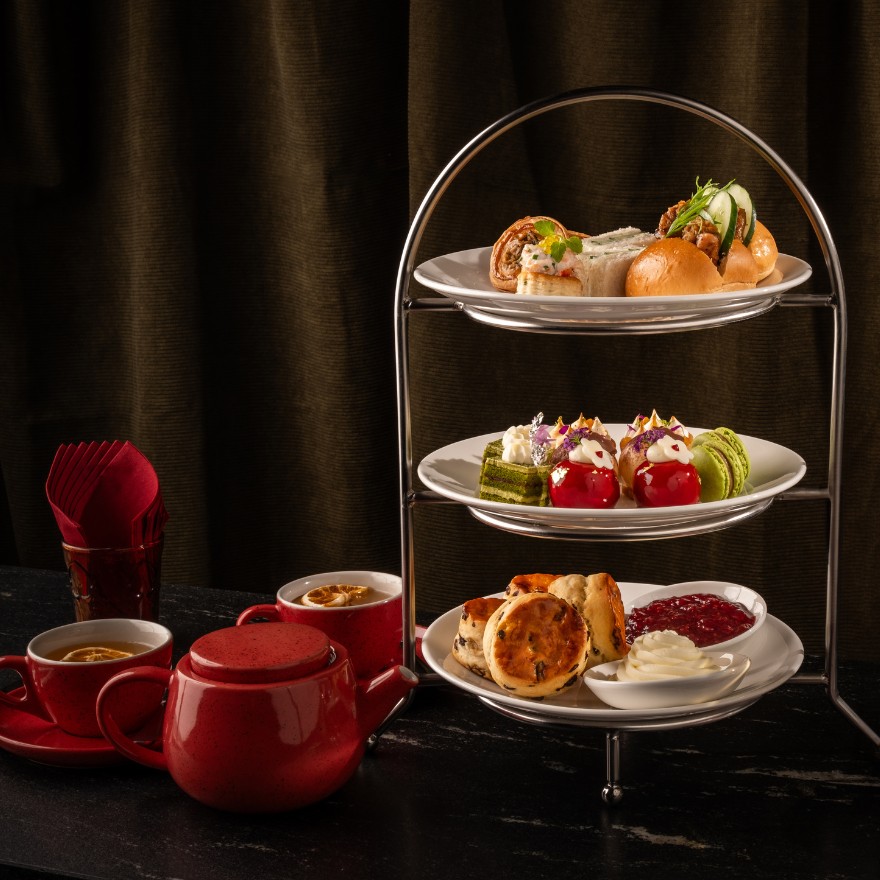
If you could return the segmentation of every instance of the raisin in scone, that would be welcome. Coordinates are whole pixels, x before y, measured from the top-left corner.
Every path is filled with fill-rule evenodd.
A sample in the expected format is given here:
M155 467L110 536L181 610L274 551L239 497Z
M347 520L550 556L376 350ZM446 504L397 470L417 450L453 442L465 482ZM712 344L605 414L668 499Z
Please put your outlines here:
M486 665L483 650L483 639L487 622L496 609L502 605L504 600L494 597L474 598L464 603L457 633L453 642L452 655L462 665L482 677L490 678Z
M574 684L585 669L590 647L586 624L579 611L565 600L546 592L530 592L507 599L490 617L485 629L483 650L489 675L500 686L509 692L523 697L538 698L554 694Z
M619 588L614 579L607 572L588 575L575 574L567 575L559 578L549 585L549 592L565 600L580 612L587 627L591 646L586 668L623 658L629 649L626 639L624 607Z

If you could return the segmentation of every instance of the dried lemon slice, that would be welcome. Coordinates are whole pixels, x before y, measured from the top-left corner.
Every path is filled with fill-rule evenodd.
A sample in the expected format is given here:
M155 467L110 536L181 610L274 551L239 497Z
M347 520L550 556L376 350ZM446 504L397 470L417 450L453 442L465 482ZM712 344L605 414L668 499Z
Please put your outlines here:
M62 661L75 662L89 662L113 660L125 658L133 656L131 652L102 647L86 647L75 649L62 657Z
M350 605L357 599L364 597L369 591L369 587L344 584L331 584L312 589L302 596L302 603L309 606L330 607L340 607Z

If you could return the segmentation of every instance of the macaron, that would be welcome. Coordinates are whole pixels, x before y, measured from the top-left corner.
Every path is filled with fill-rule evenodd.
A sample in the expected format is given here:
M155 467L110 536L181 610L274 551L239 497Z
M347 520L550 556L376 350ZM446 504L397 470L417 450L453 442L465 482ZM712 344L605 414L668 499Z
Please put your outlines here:
M694 438L692 449L694 456L693 464L697 468L703 487L700 501L712 501L739 496L743 490L750 471L750 460L743 444L738 436L728 428L720 428L699 434Z
M748 479L751 469L751 463L747 450L740 437L732 430L726 427L717 427L714 432L724 438L733 448L741 462L746 480Z
M708 443L692 446L693 458L691 462L699 473L701 486L700 497L701 503L726 499L730 494L731 487L733 483L731 469L726 457L718 450Z

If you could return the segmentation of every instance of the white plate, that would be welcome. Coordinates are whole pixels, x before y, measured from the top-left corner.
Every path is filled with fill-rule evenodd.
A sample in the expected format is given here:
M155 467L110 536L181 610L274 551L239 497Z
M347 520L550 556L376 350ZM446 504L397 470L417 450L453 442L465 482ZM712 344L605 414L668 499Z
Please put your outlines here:
M457 606L441 616L429 626L422 641L422 650L425 661L433 671L450 683L478 697L486 699L499 706L522 710L532 715L552 721L576 721L624 726L626 722L651 721L657 719L695 718L746 705L779 686L797 672L803 660L804 650L801 641L789 627L772 615L768 615L765 625L750 638L739 645L738 650L750 658L751 666L740 684L734 692L719 699L697 705L648 710L614 709L604 704L581 682L556 697L534 700L510 695L492 681L482 678L459 664L451 655L451 646L457 633L462 606ZM624 603L630 602L641 593L658 589L660 585L621 582L619 586Z
M731 651L735 647L739 652L741 643L753 635L764 623L767 617L767 605L762 596L750 588L735 583L705 580L678 583L643 593L630 602L625 604L625 614L628 616L634 607L639 607L649 604L654 600L693 594L712 594L720 596L730 602L740 604L756 618L750 629L728 640L705 647L705 650L720 651Z
M638 530L683 529L695 534L702 521L715 528L718 521L723 525L739 512L762 509L778 494L798 483L806 472L805 462L799 455L781 445L740 434L752 461L750 478L743 494L735 498L676 507L638 508L633 500L622 497L614 509L556 508L502 503L478 498L478 487L483 451L489 442L500 439L504 430L451 444L429 454L418 466L417 473L424 485L446 498L466 505L473 510L508 521L512 525L523 522L562 529L581 528L599 531L605 537L640 537ZM606 428L617 443L629 427L623 424L606 424ZM689 431L695 435L707 429L689 427Z
M495 290L489 281L490 246L443 255L422 263L414 270L414 278L423 285L465 306L485 314L531 319L543 324L582 322L622 326L651 323L679 325L683 322L714 324L720 316L742 312L751 314L756 306L772 307L783 293L807 281L812 271L809 264L793 256L780 254L776 263L783 280L773 283L768 279L751 289L716 293L633 298L621 297L536 297Z

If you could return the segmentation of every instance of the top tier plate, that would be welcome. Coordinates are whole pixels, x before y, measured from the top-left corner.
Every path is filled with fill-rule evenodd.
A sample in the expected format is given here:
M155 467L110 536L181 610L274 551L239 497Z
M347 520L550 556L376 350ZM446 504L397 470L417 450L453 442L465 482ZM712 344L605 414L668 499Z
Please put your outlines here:
M420 264L414 271L414 278L421 284L461 304L462 310L473 319L497 327L545 332L580 333L617 333L630 332L653 333L712 327L757 316L773 308L785 292L807 281L813 272L807 262L781 253L776 265L783 278L771 284L769 279L752 289L706 294L630 298L624 297L535 297L495 290L489 282L489 263L492 247L481 247L441 256Z

